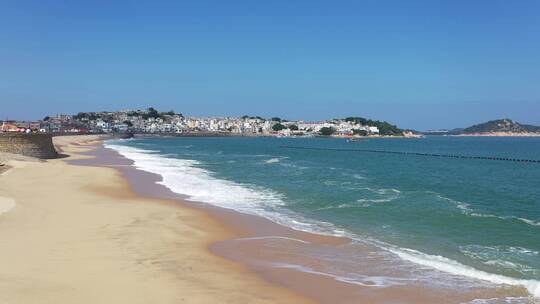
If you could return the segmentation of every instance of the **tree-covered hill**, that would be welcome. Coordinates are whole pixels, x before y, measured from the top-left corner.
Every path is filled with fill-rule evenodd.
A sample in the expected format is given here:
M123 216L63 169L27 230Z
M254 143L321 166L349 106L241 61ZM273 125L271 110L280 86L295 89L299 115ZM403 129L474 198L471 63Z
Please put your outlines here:
M379 130L379 134L384 135L402 135L403 131L403 130L399 128L395 125L393 125L385 121L373 120L360 117L348 117L344 119L345 121L352 122L358 124L377 127Z
M465 134L478 133L506 132L513 132L517 133L530 132L540 132L540 127L538 126L529 125L521 124L510 119L500 119L498 120L494 120L479 124L474 125L470 127L464 129L461 133Z

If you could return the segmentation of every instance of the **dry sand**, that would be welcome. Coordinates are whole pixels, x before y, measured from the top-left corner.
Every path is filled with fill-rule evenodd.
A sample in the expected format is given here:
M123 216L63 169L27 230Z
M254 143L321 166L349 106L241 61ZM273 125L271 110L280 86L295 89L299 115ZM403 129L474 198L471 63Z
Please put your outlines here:
M274 286L242 266L211 254L207 249L212 242L229 237L233 233L201 211L183 207L172 201L142 198L133 193L125 179L115 169L69 165L64 160L84 157L75 153L87 150L86 144L100 137L55 137L55 142L70 158L46 161L14 160L3 155L12 169L0 176L0 217L0 303L237 303L304 303L308 300L286 289Z

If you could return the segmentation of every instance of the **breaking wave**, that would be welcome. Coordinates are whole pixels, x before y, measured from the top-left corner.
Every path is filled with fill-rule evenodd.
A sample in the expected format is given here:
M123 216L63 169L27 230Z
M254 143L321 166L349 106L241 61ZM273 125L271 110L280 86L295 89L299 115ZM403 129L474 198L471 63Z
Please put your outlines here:
M157 153L160 151L149 151L107 142L104 146L115 150L125 157L134 161L134 166L139 169L160 175L162 179L159 183L174 192L188 196L188 200L207 203L249 214L259 215L280 224L299 230L330 235L350 237L360 242L367 242L395 255L403 260L451 274L492 283L525 287L533 297L540 297L540 282L536 280L517 279L497 274L489 273L441 256L427 254L411 249L397 247L377 241L366 240L366 238L353 235L327 222L315 221L304 218L282 207L286 205L284 195L278 192L258 186L243 184L215 177L214 173L199 167L200 163L194 160L167 158ZM394 200L402 193L396 189L383 189L363 188L373 194L376 198L364 198L357 201L361 203L377 203ZM329 275L338 280L346 282L354 281L358 284L368 284L372 286L385 285L369 277L369 284L357 278L344 278L321 273L321 275ZM440 198L453 203L456 207L472 216L475 216L468 204L452 200L441 196ZM302 267L297 265L275 265L276 267L295 268ZM516 218L533 225L540 224L526 219ZM297 269L303 271L315 271L311 269Z

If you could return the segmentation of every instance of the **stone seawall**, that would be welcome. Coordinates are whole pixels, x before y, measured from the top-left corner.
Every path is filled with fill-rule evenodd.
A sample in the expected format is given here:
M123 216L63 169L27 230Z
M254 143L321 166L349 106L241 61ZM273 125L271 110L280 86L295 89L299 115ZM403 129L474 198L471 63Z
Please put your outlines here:
M0 133L0 152L4 152L16 154L21 154L27 156L45 159L54 158L58 157L58 154L52 142L52 136L49 134L32 134L10 133Z

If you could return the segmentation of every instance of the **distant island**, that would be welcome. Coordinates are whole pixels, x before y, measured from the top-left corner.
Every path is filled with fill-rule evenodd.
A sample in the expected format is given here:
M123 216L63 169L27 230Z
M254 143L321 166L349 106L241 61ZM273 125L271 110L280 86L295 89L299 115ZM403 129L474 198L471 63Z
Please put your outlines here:
M465 128L461 128L449 130L440 130L423 132L424 135L443 135L466 136L540 136L540 126L522 124L507 118L503 119L493 120L478 124Z

